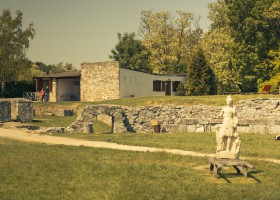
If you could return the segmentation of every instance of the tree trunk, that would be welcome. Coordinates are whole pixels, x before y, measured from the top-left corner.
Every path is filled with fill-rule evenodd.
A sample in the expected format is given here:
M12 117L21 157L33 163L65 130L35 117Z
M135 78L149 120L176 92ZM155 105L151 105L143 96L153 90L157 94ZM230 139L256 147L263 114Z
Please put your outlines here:
M4 93L5 86L5 82L0 82L1 86L0 95L0 97L3 97Z

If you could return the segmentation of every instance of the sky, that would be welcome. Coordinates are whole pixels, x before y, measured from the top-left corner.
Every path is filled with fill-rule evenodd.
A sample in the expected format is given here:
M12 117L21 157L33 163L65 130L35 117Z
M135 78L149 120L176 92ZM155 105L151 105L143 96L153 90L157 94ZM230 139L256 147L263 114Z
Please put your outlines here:
M30 46L27 53L27 57L34 62L42 62L46 64L70 63L79 68L82 62L95 62L110 61L109 56L111 51L118 42L117 33L133 32L137 33L140 23L141 11L146 10L150 10L155 12L162 11L167 11L174 14L177 10L188 11L201 16L200 25L206 31L211 22L207 19L208 9L208 4L217 0L0 0L0 6L1 14L4 9L10 9L14 17L16 10L20 10L23 14L23 29L33 22L36 33L34 39L30 41Z

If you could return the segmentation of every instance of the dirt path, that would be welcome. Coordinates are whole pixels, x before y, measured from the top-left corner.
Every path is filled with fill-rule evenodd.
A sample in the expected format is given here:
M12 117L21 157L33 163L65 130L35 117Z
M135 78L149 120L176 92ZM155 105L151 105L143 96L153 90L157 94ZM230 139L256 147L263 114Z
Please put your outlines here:
M100 148L114 149L121 150L131 151L148 152L165 152L174 154L191 156L202 157L213 157L215 154L210 154L200 153L192 151L188 151L175 149L164 149L152 147L145 147L137 146L123 145L115 143L102 142L98 141L91 141L62 137L47 135L42 135L31 133L29 133L19 130L0 128L0 137L28 142L32 142L57 145L81 146ZM260 160L280 164L280 160L278 159L253 158L251 157L244 157L241 159L250 160Z

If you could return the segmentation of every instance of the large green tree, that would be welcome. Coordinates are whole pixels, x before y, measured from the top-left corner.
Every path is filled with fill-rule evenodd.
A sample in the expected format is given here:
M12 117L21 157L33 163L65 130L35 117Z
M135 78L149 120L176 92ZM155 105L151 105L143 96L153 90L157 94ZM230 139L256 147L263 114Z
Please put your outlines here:
M191 57L191 53L193 49L197 47L198 42L202 34L202 29L200 28L198 23L199 19L198 17L191 13L182 11L176 11L175 16L168 12L164 12L142 11L141 16L139 32L140 36L142 37L144 46L148 49L151 54L149 58L150 62L153 72L163 74L169 74L184 73L186 69L186 66Z
M126 68L133 69L145 72L151 72L151 70L149 62L149 57L150 53L142 43L141 41L136 39L136 35L133 31L133 33L123 33L125 34L118 33L118 42L115 47L115 48L111 50L111 55L108 57L116 61L119 61L121 67Z
M229 21L227 14L228 8L224 0L219 0L216 2L208 4L209 10L208 18L212 21L209 31L204 35L201 43L207 60L216 77L217 87L217 93L239 91L239 87L240 83L237 69L233 68L231 61L232 53L231 49L234 44L234 39L231 35L228 25Z
M263 73L260 73L264 66L260 65L268 56L269 51L278 49L279 45L279 15L276 14L279 13L279 0L225 0L225 2L228 7L227 15L229 19L228 25L230 30L230 34L234 39L234 44L232 50L232 63L234 68L238 69L239 78L241 79L242 83L240 86L242 90L246 92L251 91L257 91L257 82L259 79L263 79ZM274 13L274 15L270 15L269 13Z
M23 16L22 12L18 11L16 12L16 16L13 18L10 10L3 10L3 12L0 16L0 75L1 91L4 91L5 82L10 81L17 80L20 74L25 71L30 69L31 63L26 57L26 53L29 47L29 40L34 38L35 32L33 24L29 24L26 29L23 29Z
M215 94L216 92L216 88L214 75L206 60L203 50L199 48L194 52L192 60L187 70L186 95L204 95Z

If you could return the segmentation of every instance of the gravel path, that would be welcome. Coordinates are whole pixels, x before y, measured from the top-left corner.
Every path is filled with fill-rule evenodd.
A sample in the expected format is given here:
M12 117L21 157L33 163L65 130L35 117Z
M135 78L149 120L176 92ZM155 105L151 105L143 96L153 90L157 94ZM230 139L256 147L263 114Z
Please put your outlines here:
M100 148L114 149L121 150L131 151L148 152L165 152L174 154L191 156L202 157L214 157L214 154L210 154L200 153L192 151L188 151L175 149L166 149L151 147L132 146L128 145L123 145L115 143L104 142L98 141L91 141L62 137L47 135L42 135L33 133L29 133L21 130L19 130L0 128L0 137L28 142L33 142L46 144L61 145L78 146L82 146ZM260 160L280 164L280 160L278 159L253 158L251 157L244 157L241 159L250 160Z

